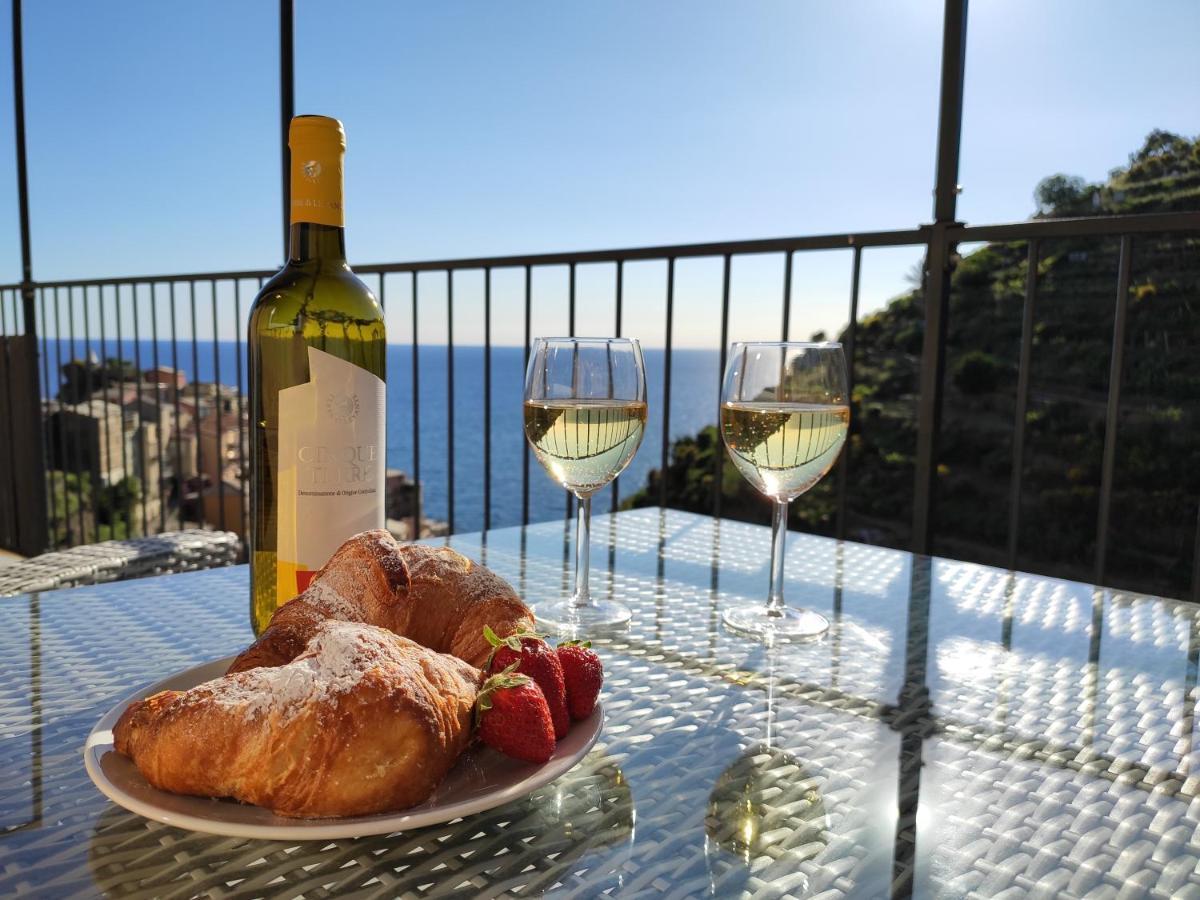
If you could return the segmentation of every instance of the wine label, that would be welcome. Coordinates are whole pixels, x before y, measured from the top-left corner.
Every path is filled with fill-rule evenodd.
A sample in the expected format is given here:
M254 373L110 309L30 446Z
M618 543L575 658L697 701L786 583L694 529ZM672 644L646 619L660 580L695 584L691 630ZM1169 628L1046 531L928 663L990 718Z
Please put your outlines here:
M277 564L277 599L280 606L305 589L315 573L347 538L362 531L384 527L385 443L385 384L380 378L360 367L325 352L308 347L309 382L279 391L279 442Z
M292 149L290 217L292 223L312 223L340 227L344 227L343 188L343 157L341 152L331 152L326 148L306 146L299 146Z

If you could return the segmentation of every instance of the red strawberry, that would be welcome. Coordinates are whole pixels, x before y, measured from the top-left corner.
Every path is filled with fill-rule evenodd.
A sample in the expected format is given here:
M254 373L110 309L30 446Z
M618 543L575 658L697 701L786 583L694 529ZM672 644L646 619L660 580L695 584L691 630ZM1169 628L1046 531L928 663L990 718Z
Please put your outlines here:
M531 679L523 675L514 675L515 666L511 666L486 680L478 695L476 710L479 737L486 744L511 757L534 763L544 763L550 759L555 749L554 729L549 709L540 689Z
M534 680L543 693L551 713L556 737L560 739L565 736L570 726L563 672L558 656L538 635L530 632L522 632L500 639L489 626L484 626L484 635L493 648L491 660L485 671L493 673L516 664L518 671Z
M596 697L600 697L600 685L604 683L604 668L590 641L564 641L558 645L558 661L563 667L563 678L566 684L566 705L573 719L587 719L596 705Z
M569 715L576 720L584 719L591 715L600 692L603 679L603 669L601 661L597 654L590 649L590 642L568 641L558 644L557 653L564 674Z

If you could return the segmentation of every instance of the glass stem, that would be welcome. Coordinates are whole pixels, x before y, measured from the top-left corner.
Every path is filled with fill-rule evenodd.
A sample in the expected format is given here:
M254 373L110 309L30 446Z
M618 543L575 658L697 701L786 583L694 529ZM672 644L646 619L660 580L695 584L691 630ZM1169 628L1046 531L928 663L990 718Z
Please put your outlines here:
M577 607L585 607L591 604L589 583L590 563L590 532L591 494L584 496L577 496L577 527L575 589L571 599L572 604Z
M783 588L784 572L785 541L787 529L787 520L788 500L776 499L773 518L772 531L770 584L767 607L768 616L781 616L784 608Z

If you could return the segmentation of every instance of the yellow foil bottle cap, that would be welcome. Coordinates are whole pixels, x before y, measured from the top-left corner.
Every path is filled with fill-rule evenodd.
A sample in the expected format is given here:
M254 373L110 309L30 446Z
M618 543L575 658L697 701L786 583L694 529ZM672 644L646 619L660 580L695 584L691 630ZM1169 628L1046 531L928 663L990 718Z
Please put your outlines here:
M346 146L345 132L342 123L334 118L315 115L300 115L292 118L289 128L289 147L294 149L298 146L310 146L315 143L325 145L333 144L344 150Z
M294 117L290 123L288 144L291 151L291 222L311 223L340 227L344 226L343 195L343 159L346 146L344 127L337 119L321 116L306 115Z

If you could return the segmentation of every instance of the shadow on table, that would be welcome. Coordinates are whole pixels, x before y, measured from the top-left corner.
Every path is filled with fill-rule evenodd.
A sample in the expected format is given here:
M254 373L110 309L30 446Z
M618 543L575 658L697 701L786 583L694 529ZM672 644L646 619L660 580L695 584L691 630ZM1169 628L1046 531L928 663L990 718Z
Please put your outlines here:
M184 895L269 896L364 889L395 895L409 891L431 897L430 883L447 893L517 891L524 897L559 885L586 886L587 896L622 886L634 841L634 798L617 762L602 751L592 753L575 770L517 802L449 823L409 832L350 840L298 842L256 841L199 834L149 821L113 805L98 819L90 840L89 863L96 889L112 896Z

